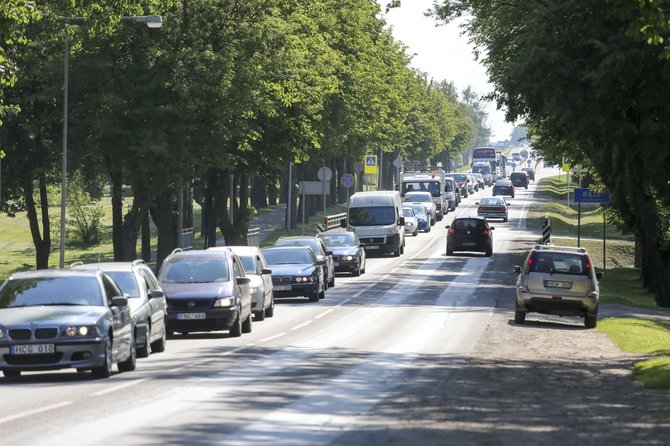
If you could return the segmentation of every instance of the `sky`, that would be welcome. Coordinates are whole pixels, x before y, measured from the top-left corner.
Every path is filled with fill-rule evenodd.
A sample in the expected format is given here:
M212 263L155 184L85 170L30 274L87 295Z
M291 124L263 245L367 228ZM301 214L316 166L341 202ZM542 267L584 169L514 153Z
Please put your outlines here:
M407 54L414 55L411 66L424 72L437 81L444 80L453 82L459 92L470 86L479 96L492 92L484 67L475 61L473 52L466 36L462 36L457 23L438 26L435 19L423 16L425 12L431 8L434 0L402 0L401 6L382 15L391 28L395 39L408 46ZM488 116L488 124L492 131L491 141L505 140L509 138L514 126L504 121L504 112L496 110L495 102L486 102L486 109ZM383 12L387 0L379 0Z

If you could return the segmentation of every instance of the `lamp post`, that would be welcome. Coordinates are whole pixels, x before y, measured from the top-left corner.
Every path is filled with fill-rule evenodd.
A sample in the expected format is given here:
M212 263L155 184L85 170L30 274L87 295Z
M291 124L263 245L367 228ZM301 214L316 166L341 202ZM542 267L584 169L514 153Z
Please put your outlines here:
M60 227L60 256L59 267L64 269L65 257L65 238L66 216L67 176L68 127L69 66L69 36L66 35L64 45L64 85L63 90L64 94L63 109L63 138L62 163L61 211L60 212L61 216ZM144 23L150 28L160 28L162 25L162 16L122 16L121 21L129 21L137 23ZM81 17L67 17L63 19L67 23L77 23L85 22L85 18Z

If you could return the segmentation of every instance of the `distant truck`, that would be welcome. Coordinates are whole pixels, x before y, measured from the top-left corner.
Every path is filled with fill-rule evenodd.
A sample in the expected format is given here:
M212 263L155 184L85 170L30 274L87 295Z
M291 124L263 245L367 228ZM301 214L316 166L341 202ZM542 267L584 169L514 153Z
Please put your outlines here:
M367 253L390 253L397 257L404 253L405 242L404 215L399 191L370 191L355 193L349 197L347 215L347 228L351 230L356 234Z
M497 152L494 147L478 147L473 150L471 168L472 173L481 173L487 185L491 185L494 184L498 177L499 168Z
M445 198L445 172L441 169L425 169L427 170L404 172L400 174L400 194L403 199L408 192L430 192L436 209L435 220L440 221L448 212L448 204Z

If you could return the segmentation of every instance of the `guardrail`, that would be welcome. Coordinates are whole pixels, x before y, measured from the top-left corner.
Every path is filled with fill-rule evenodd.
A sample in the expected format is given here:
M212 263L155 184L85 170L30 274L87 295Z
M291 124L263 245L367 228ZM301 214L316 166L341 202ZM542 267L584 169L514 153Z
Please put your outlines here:
M193 248L194 236L194 230L191 226L191 228L186 228L182 229L180 242L179 247L184 250L189 250Z
M259 246L260 244L260 227L257 227L253 228L249 228L247 234L247 245L250 246Z
M322 232L337 228L343 227L346 221L347 213L341 213L339 214L329 215L324 218L322 225L318 225L320 232Z

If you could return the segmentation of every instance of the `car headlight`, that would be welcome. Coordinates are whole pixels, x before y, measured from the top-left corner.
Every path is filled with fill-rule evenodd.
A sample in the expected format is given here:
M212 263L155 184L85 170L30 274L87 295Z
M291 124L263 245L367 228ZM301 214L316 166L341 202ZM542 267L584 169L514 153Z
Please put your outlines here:
M295 278L295 281L298 283L307 283L312 281L314 279L310 276L299 276Z
M259 289L258 287L251 287L250 290L250 294L252 294L256 293Z
M4 329L0 328L0 339L4 338L5 334Z
M350 255L349 256L345 256L345 258L344 259L348 261L351 261L355 259L355 257Z
M67 326L64 332L65 336L70 337L97 337L97 330L96 326L92 325L83 325L81 326Z
M221 298L215 301L214 306L215 307L231 307L236 305L236 298L234 297L224 297L226 298Z

